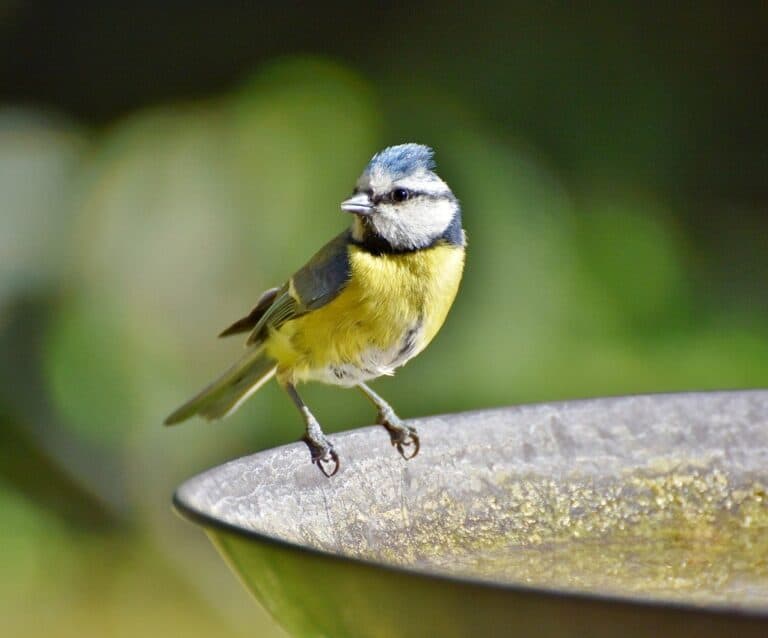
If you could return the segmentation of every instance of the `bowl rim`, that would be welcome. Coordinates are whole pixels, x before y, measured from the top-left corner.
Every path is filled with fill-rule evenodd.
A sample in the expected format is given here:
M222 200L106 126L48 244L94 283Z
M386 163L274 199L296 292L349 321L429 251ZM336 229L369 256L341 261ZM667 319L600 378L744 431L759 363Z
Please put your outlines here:
M314 557L339 561L343 563L363 566L417 579L437 581L441 583L555 599L618 605L627 605L655 611L706 614L722 618L763 620L768 621L768 607L742 606L726 603L697 604L689 601L628 595L624 594L581 590L506 582L497 582L468 575L455 575L431 569L398 565L370 559L341 554L287 540L225 521L199 509L184 500L182 493L186 485L211 472L233 461L245 459L256 454L266 454L302 443L295 442L264 450L232 459L191 477L182 483L175 491L172 498L172 507L178 515L206 529L222 532L282 549L307 554ZM768 388L746 388L735 390L689 391L628 394L518 404L418 417L422 419L459 414L474 414L516 408L527 408L539 406L567 405L611 399L709 395L765 394L768 399ZM378 426L366 426L332 433L336 438Z

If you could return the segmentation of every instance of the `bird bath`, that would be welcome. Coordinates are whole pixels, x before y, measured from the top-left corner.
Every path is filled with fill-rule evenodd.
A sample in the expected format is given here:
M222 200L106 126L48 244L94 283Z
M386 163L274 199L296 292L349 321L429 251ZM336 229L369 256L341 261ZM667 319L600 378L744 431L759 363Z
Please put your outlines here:
M187 481L177 491L174 504L182 514L202 526L246 586L290 634L298 636L590 636L768 636L768 390L622 397L513 407L416 419L422 445L420 455L406 463L392 448L383 428L367 427L332 436L343 465L331 480L311 465L305 445L294 444L231 461Z

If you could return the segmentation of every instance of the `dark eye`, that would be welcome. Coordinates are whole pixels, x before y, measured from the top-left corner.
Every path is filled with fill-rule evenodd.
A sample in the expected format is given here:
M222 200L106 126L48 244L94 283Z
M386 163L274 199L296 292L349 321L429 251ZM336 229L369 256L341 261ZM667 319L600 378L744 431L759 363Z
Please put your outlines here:
M391 197L394 202L402 202L408 199L410 195L410 193L407 189L403 188L395 188L391 193Z

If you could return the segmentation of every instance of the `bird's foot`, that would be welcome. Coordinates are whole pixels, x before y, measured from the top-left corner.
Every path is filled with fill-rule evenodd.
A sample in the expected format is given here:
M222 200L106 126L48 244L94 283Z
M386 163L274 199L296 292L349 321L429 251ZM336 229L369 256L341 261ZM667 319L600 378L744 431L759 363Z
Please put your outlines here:
M338 455L330 442L325 435L321 434L319 436L308 433L302 438L310 450L312 463L317 465L320 470L325 476L329 478L333 476L338 472L340 465Z
M415 428L406 424L398 417L393 413L385 413L381 412L379 416L379 423L386 428L390 436L391 443L405 460L409 460L415 457L419 453L420 447L420 440Z

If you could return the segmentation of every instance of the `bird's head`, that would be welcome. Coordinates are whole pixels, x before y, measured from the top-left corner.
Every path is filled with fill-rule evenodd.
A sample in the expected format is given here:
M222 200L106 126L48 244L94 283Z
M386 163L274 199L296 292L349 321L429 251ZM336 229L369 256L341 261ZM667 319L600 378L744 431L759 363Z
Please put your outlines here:
M355 214L352 230L354 240L390 248L394 252L408 251L428 247L441 238L463 244L459 203L448 186L434 171L433 151L429 147L413 143L408 143L387 148L374 155L358 180L352 196L341 204L342 210Z

